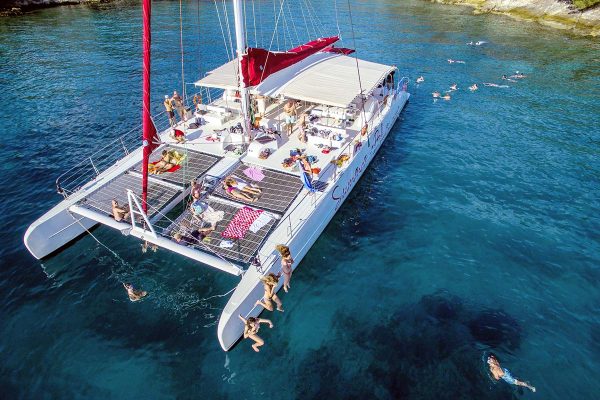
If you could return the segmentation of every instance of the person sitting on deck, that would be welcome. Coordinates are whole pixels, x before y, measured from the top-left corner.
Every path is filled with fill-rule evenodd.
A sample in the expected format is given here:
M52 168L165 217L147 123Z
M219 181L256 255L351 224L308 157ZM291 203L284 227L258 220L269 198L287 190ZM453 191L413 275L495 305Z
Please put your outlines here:
M277 306L277 311L283 312L282 304L281 300L277 297L276 291L278 284L279 280L279 276L272 273L270 273L260 278L263 283L264 289L264 298L258 301L254 304L262 306L269 311L273 311L273 301Z
M248 184L232 177L228 176L223 182L223 187L227 193L234 198L251 202L258 200L258 196L263 192L260 188L251 186Z
M171 137L178 143L185 143L186 141L185 134L182 130L174 128L173 128L170 134Z
M175 233L173 236L174 241L180 244L185 246L192 245L196 245L205 240L215 229L212 225L211 227L196 229L189 233L189 237L187 234Z
M268 323L270 328L274 328L271 320L254 317L249 317L246 319L239 315L239 318L243 321L244 325L244 332L243 334L244 338L251 338L255 342L252 347L256 353L260 351L258 347L263 346L264 342L257 334L260 328L260 323Z
M199 200L201 196L203 188L201 184L198 184L196 179L191 180L191 187L190 194L193 200Z
M140 290L136 290L131 284L127 283L122 283L125 288L127 292L129 299L133 302L141 300L144 297L148 294L146 291Z
M125 220L129 218L130 212L129 205L121 206L120 207L116 199L112 199L112 215L115 220L115 221L119 222L123 220Z

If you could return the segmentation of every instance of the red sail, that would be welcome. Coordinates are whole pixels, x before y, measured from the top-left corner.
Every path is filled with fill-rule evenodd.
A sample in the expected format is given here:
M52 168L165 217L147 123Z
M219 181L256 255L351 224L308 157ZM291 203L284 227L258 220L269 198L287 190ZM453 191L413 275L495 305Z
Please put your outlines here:
M147 195L148 173L148 165L149 157L152 151L156 146L154 139L156 135L156 131L151 119L150 112L150 57L151 35L151 28L150 24L151 18L151 0L143 0L143 7L143 104L142 113L143 135L143 152L142 175L142 206L143 210L147 215Z
M266 50L258 48L248 48L247 54L242 56L241 65L242 75L243 81L246 86L254 86L259 84L270 75L290 66L317 52L322 50L339 40L338 36L317 39L284 52L270 52Z

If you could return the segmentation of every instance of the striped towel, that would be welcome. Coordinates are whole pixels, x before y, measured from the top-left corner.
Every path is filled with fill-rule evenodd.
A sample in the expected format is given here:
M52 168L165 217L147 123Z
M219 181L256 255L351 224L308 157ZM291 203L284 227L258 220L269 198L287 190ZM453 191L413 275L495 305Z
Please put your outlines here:
M226 228L222 233L221 236L225 238L235 239L239 239L243 238L246 233L255 220L259 217L263 210L259 210L246 206L237 211L237 212L232 219Z

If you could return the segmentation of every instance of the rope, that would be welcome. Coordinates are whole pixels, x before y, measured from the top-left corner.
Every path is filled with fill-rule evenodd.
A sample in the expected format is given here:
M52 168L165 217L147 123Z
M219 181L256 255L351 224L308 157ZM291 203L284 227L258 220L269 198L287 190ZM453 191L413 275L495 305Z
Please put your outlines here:
M224 30L222 23L218 5L216 0L214 0L214 2L218 18L221 31L228 59L228 61L231 61L229 50Z
M274 31L271 40L268 50L267 55L262 73L261 74L260 82L262 82L264 74L266 70L266 65L267 65L275 34L277 31L278 24L283 8L285 1L286 0L282 0L280 10L278 14L276 19Z
M222 5L223 3L223 8L224 18L225 20L228 33L230 47L231 49L232 60L236 58L235 51L234 53L234 48L232 38L231 31L229 23L229 19L226 5L225 0L223 0Z
M302 43L299 36L295 23L292 12L291 13L290 3L288 2L287 4L288 12L290 16L290 19L292 23L292 27L294 31L296 38L298 44L302 44Z
M365 124L367 123L366 118L366 113L364 108L365 104L362 84L359 65L357 55L357 49L353 24L352 14L350 4L350 0L347 1L348 7L349 15L351 30L352 34L353 46L355 50L354 55L356 65L359 84L361 103L361 109L363 116L363 120ZM367 136L367 140L370 141L370 136Z
M335 18L338 34L339 39L340 37L340 42L342 45L343 47L343 41L341 38L341 34L339 25L338 14L337 0L334 0Z
M179 9L180 31L180 43L181 61L182 91L184 102L186 98L185 78L184 71L184 58L183 37L183 33L182 10L182 0L180 0L179 3Z

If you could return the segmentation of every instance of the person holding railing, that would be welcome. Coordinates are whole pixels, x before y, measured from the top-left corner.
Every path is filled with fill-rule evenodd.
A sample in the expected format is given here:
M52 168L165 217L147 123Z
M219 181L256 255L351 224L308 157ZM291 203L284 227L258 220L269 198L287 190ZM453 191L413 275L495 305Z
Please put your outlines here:
M279 280L279 276L272 273L266 275L261 277L260 279L263 283L264 289L264 297L260 300L256 301L255 305L259 305L270 311L274 310L273 306L273 302L275 302L278 311L283 312L282 302L278 297L276 293L276 289L278 285Z
M122 206L119 205L116 199L112 199L112 214L115 221L120 222L120 221L128 219L130 214L130 210L128 205Z
M176 110L179 116L181 121L186 121L185 109L183 100L176 90L175 92L174 90L172 98L174 107Z
M169 120L170 126L172 127L176 124L174 111L173 110L173 100L167 95L165 95L164 106L166 110Z
M293 270L292 266L294 262L290 252L289 247L284 245L280 244L276 246L276 250L280 253L281 257L281 270L283 274L284 278L284 282L283 287L284 291L287 293L290 287L290 282Z

